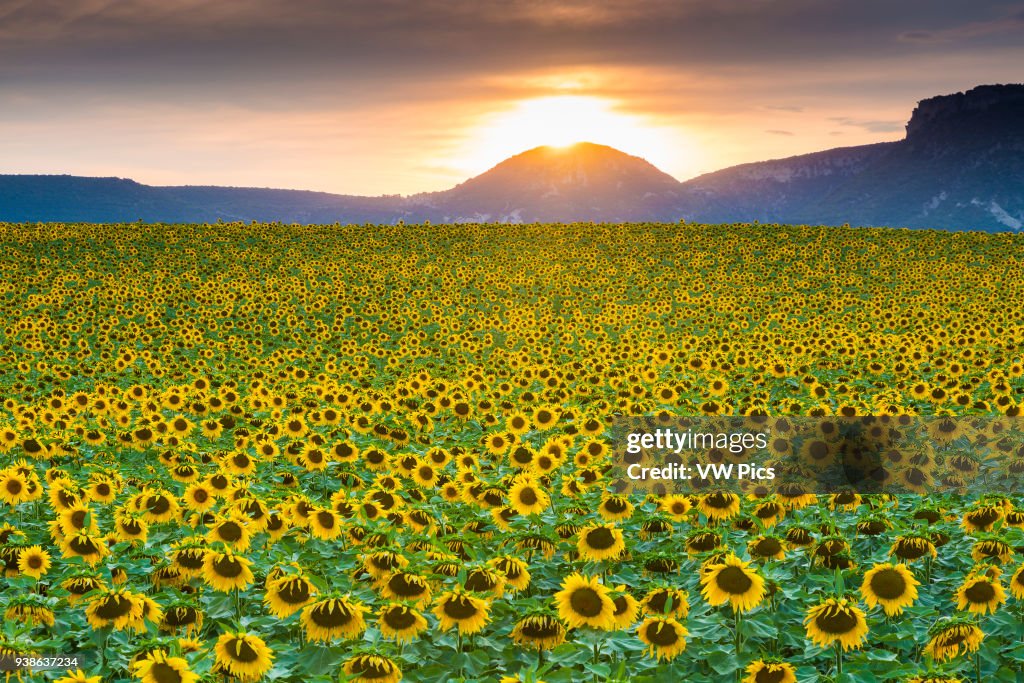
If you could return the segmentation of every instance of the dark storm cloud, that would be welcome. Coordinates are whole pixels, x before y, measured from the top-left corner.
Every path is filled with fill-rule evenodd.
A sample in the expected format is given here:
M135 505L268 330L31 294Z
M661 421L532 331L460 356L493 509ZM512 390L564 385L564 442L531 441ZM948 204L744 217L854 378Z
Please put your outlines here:
M206 2L191 0L0 0L0 84L107 82L114 88L181 82L231 88L233 83L297 84L328 83L370 83L379 94L381 82L419 80L427 83L469 75L583 64L699 69L703 66L772 65L812 69L865 56L899 58L933 50L994 48L1018 45L1022 28L1021 5L989 0L937 3L932 0L869 0L853 3L842 0L606 0L602 2L522 0L421 0L414 2L391 0L269 0Z

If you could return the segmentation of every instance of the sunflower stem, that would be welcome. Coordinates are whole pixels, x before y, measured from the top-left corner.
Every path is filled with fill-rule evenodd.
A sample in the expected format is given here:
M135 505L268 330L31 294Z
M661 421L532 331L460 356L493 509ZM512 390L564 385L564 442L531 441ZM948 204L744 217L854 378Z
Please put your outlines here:
M737 663L741 662L742 635L741 631L742 619L742 613L739 609L734 609L734 642L736 659ZM742 681L743 671L741 666L736 672L737 681Z
M595 669L599 661L600 650L599 645L599 641L595 634L593 646L593 664L595 665ZM597 681L598 680L598 676L595 670L594 676L594 680Z
M975 655L975 674L977 683L981 683L981 668L980 653L980 649Z
M837 674L836 679L836 683L842 683L843 675L843 663L842 650L838 642L834 646L835 650L836 662L836 670Z

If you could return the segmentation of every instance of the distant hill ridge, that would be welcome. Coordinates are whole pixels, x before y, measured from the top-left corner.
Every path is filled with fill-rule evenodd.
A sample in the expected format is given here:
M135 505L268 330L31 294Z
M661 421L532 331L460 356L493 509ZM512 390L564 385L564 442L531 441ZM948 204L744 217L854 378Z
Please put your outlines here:
M445 191L407 196L364 197L305 191L201 186L153 187L123 179L30 175L0 175L0 220L86 222L258 220L311 223L356 222L418 222L632 221L771 222L900 226L999 231L1024 229L1024 85L982 85L966 92L925 99L912 111L904 140L836 149L726 168L681 183L642 159L602 145L583 143L567 148L539 147L509 158L488 171Z

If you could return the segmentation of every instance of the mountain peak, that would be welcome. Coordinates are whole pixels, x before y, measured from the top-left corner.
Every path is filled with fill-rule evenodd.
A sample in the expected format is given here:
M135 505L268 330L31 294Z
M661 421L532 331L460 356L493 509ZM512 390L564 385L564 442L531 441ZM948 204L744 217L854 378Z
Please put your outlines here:
M954 132L959 137L976 135L986 137L1011 131L1019 134L1024 117L1024 84L996 84L978 86L967 91L928 98L920 101L914 110L906 127L908 141L916 142L939 136L947 138Z
M664 198L678 189L679 182L643 159L608 146L589 142L580 142L563 147L539 146L508 158L484 173L468 180L452 189L435 195L451 205L469 207L489 207L484 213L492 220L495 216L518 218L529 216L533 220L630 220L644 215L653 200Z

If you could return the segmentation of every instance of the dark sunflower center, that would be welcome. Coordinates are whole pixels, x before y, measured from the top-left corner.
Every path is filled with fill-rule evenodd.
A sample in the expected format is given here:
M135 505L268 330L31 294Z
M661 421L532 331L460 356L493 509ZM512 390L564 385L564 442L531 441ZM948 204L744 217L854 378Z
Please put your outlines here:
M705 500L708 505L715 508L727 508L731 505L733 500L732 497L724 493L713 493L707 496Z
M126 597L120 596L111 596L104 599L97 608L94 613L99 617L105 620L113 620L123 616L129 613L132 607L132 601Z
M170 507L170 503L168 499L162 495L160 496L153 496L148 498L147 503L147 509L151 512L158 515L167 512Z
M238 576L242 573L243 567L241 563L236 559L231 557L223 557L213 561L213 568L216 574L225 578L234 578Z
M351 666L352 673L356 674L365 680L382 679L389 677L392 673L392 667L386 662L378 658L364 657L355 659Z
M180 683L182 679L178 671L165 662L155 662L152 666L149 671L151 677L158 683Z
M587 546L596 550L603 550L614 547L616 540L610 529L604 527L600 527L587 533L585 538L585 542Z
M746 572L742 568L731 566L727 566L719 572L715 580L717 586L722 590L731 594L743 594L752 587L753 582Z
M194 608L188 607L180 607L167 611L165 618L165 622L172 626L183 626L195 623L199 614Z
M236 542L240 540L242 536L242 529L240 525L232 521L228 521L221 524L218 528L218 535L224 540L228 542Z
M494 588L497 584L496 580L492 577L483 572L476 571L470 574L465 581L465 589L477 592L485 592Z
M243 663L250 663L259 660L259 654L246 640L236 638L227 642L225 648L232 660Z
M310 596L309 586L304 580L295 579L287 582L280 588L277 594L279 599L289 604L300 604L306 601Z
M623 500L615 498L611 498L605 504L605 509L614 514L619 514L626 511L628 509L627 502Z
M384 613L383 620L391 628L397 631L401 631L412 627L416 622L415 615L409 610L402 608L392 608Z
M903 596L907 589L907 583L902 574L895 569L885 569L874 574L869 585L873 593L883 600L892 600L897 599Z
M999 513L996 509L986 508L984 509L968 513L967 518L973 525L986 527L994 523L999 517Z
M827 610L816 617L815 622L816 626L824 633L835 635L841 635L849 633L857 627L857 620L855 615L849 611L844 609L837 609L833 610Z
M689 542L690 547L698 551L705 551L713 549L718 546L718 538L713 534L699 534L691 539Z
M33 555L28 558L27 563L30 568L35 569L42 567L43 561L41 557L37 555Z
M985 580L981 580L974 583L966 589L964 594L971 603L978 604L982 604L987 603L993 599L996 595L995 590L991 583Z
M204 503L208 500L209 496L208 492L204 489L200 488L193 491L192 497L194 501L201 504Z
M98 547L94 541L87 537L75 537L69 542L69 546L76 554L83 555L90 555L95 554L99 551Z
M755 549L757 554L763 557L772 557L779 553L782 549L780 542L774 538L766 538L761 540L756 544Z
M6 483L6 488L9 493L13 495L17 495L20 494L24 487L19 479L9 479Z
M669 647L674 645L679 641L680 637L673 625L662 622L656 622L647 626L645 634L648 640L654 645L658 647Z
M570 598L570 604L574 612L586 617L594 617L602 613L603 608L603 604L598 593L594 589L587 587L577 589L573 592Z
M401 597L413 597L421 595L424 591L424 586L404 574L397 574L390 579L388 585L392 592Z
M477 608L469 598L465 596L455 596L444 603L444 613L450 618L457 621L467 620L477 615L479 612Z
M811 457L817 460L824 459L828 454L828 446L824 443L820 441L811 442L809 449L809 453Z
M351 621L353 617L352 612L342 603L335 601L330 601L324 604L319 605L310 611L310 617L313 622L319 626L327 628L337 628L343 626Z
M525 637L532 639L545 639L560 636L560 628L558 624L552 620L546 619L531 619L525 623L520 631Z
M771 671L766 668L762 668L755 674L755 683L779 683L784 680L786 673L785 669L778 669Z
M898 543L896 549L895 554L904 559L917 559L925 555L928 551L927 544L921 539L908 539Z
M335 525L335 519L333 515L326 511L322 511L317 514L317 520L320 525L326 529L332 529Z
M520 503L529 506L536 504L538 500L538 497L535 491L531 488L528 487L521 490L519 494Z
M205 554L200 551L192 551L186 550L178 553L176 559L179 565L188 569L197 569L202 567Z

